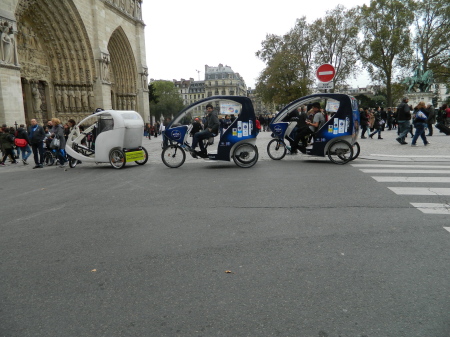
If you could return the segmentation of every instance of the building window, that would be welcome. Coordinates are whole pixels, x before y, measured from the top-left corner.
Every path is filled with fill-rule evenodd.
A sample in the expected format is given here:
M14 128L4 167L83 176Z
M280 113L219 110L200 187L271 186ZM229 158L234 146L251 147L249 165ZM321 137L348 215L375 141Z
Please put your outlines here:
M230 90L230 95L234 95L234 91Z

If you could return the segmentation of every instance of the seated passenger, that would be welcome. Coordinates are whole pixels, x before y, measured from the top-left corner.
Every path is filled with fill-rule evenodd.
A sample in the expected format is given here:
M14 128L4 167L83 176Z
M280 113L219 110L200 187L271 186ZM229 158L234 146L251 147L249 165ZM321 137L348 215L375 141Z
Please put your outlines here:
M312 103L312 107L309 113L314 116L313 117L313 122L310 122L309 125L313 133L318 131L322 125L326 122L325 117L321 111L321 107L319 102Z
M202 123L201 125L200 120L197 116L194 120L194 122L192 124L192 128L190 132L190 136L192 137L197 133L203 130Z
M294 132L295 136L293 141L291 138L287 138L291 146L287 148L290 150L291 154L297 154L298 143L301 141L303 146L299 148L302 153L306 153L307 136L312 133L308 125L308 116L300 106L297 110L290 113L290 121L297 121L296 132Z
M204 126L204 130L196 133L193 138L192 147L194 158L198 155L203 158L207 158L207 152L202 141L202 140L207 139L211 137L215 137L218 133L219 129L219 125L220 125L218 117L213 111L214 110L213 105L209 104L206 106L207 114L205 120ZM194 151L198 144L200 147L200 152Z

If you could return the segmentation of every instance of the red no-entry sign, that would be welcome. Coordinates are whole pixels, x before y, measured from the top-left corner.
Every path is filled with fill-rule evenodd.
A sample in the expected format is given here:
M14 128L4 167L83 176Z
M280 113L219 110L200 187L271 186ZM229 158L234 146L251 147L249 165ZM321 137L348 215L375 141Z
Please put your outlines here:
M335 74L335 68L330 64L324 64L320 66L319 66L316 72L316 76L320 82L329 82L334 78Z

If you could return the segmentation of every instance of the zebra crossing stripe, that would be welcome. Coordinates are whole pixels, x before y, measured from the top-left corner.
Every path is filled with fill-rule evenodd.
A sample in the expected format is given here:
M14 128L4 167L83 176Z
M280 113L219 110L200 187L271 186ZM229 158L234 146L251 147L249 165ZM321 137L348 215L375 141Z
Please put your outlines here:
M449 204L429 203L410 203L410 204L418 209L423 213L430 214L446 214L446 215L450 214L450 206Z
M372 176L372 178L376 180L378 182L411 182L418 183L416 182L423 183L450 183L450 177L412 177L390 176Z
M450 188L434 188L428 187L424 188L420 187L388 187L390 190L399 195L446 195L444 196L450 195Z
M356 167L365 167L374 168L374 167L387 168L433 168L450 169L450 166L429 165L414 165L410 164L408 165L404 165L398 164L400 165L390 164L351 164L351 166Z
M390 173L409 174L450 174L450 169L448 170L418 170L412 169L408 170L402 169L360 169L362 172L367 173L375 173L379 174L384 173Z

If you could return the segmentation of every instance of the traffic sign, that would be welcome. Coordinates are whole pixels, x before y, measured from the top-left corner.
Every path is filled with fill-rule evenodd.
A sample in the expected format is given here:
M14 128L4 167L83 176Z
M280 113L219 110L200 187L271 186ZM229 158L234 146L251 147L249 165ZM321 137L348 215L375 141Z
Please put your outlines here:
M335 68L330 64L323 64L317 68L316 75L319 81L324 82L328 82L332 81L335 75Z
M331 82L320 82L319 84L318 82L317 88L320 89L334 89L334 84Z

